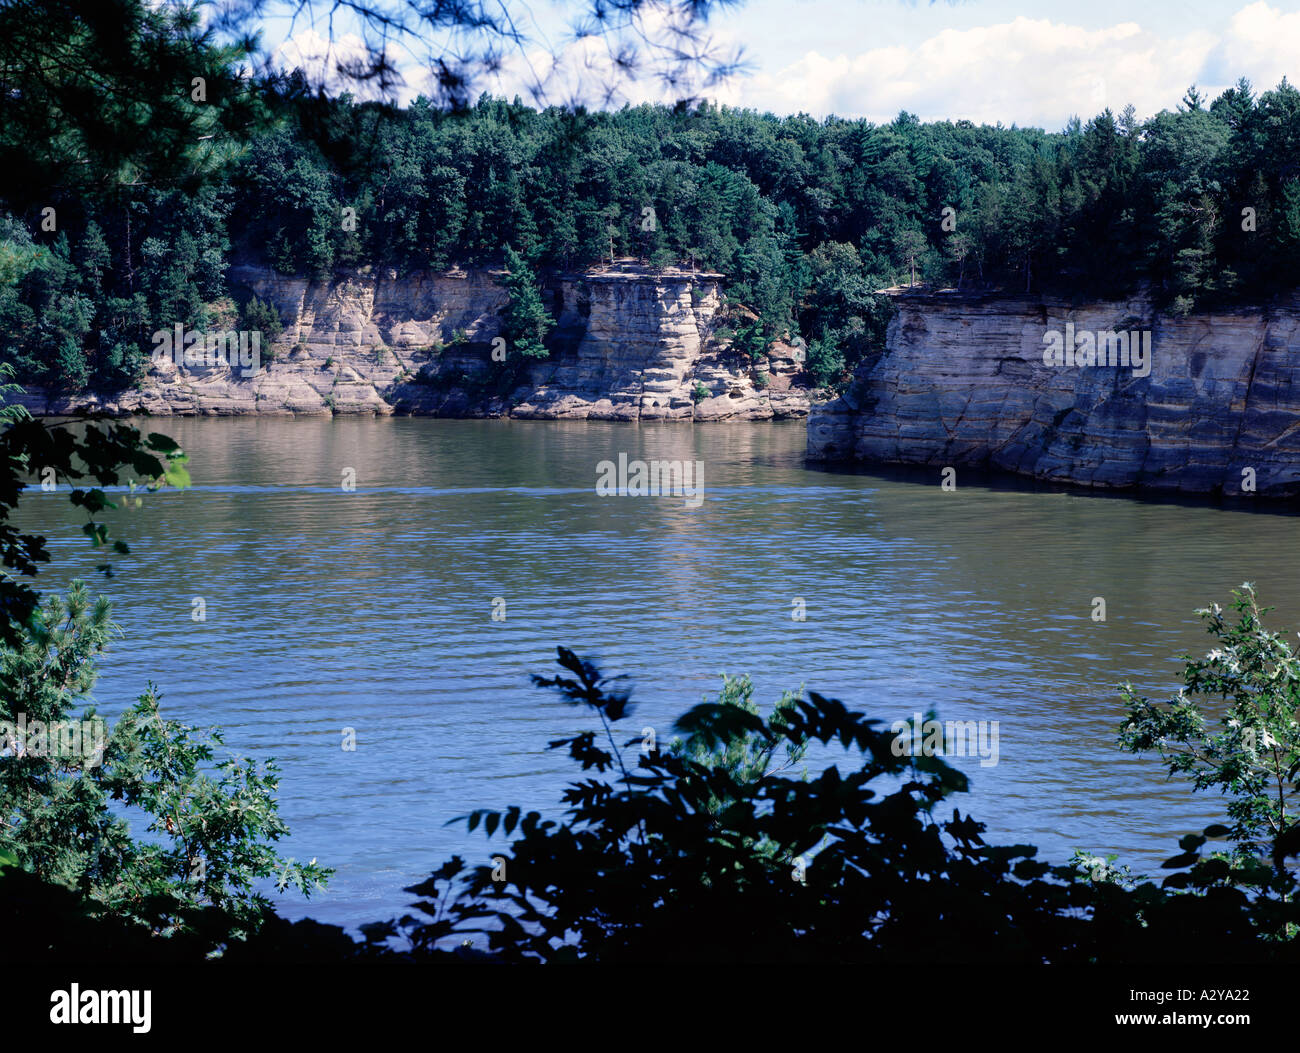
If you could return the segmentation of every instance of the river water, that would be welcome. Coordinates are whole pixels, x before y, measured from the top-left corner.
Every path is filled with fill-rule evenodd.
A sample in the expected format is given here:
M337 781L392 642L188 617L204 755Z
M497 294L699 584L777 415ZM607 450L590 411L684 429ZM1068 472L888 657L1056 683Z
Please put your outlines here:
M966 477L945 493L937 471L898 476L805 467L803 424L656 425L562 422L238 418L150 421L191 452L192 489L155 494L109 520L134 550L98 588L109 595L125 634L104 661L95 699L114 716L154 679L170 717L225 728L230 748L281 763L280 807L293 832L282 851L336 867L329 891L309 902L285 896L283 913L351 926L400 914L413 897L401 891L456 852L482 863L493 843L445 822L475 807L523 806L557 814L559 793L577 768L545 743L591 725L584 715L530 685L529 674L553 672L554 646L564 644L633 679L636 710L624 739L652 726L664 738L676 717L719 686L721 672L752 674L762 707L801 683L889 721L934 707L942 719L998 721L997 764L954 759L972 778L972 793L956 802L990 825L989 840L1038 844L1047 858L1063 861L1074 847L1113 853L1145 873L1176 852L1175 839L1222 817L1221 801L1168 781L1157 760L1120 754L1113 742L1123 710L1115 685L1127 679L1155 698L1177 687L1180 652L1203 653L1211 644L1193 610L1253 579L1281 625L1300 625L1300 583L1293 572L1296 519L1284 514L1064 492ZM598 495L600 463L620 457L701 463L703 498ZM35 493L27 514L51 535L55 564L40 580L48 590L77 575L94 580L94 562L64 496ZM355 728L356 750L343 750L343 728ZM1106 621L1094 621L1094 597L1105 599ZM191 619L196 596L206 605L204 622Z

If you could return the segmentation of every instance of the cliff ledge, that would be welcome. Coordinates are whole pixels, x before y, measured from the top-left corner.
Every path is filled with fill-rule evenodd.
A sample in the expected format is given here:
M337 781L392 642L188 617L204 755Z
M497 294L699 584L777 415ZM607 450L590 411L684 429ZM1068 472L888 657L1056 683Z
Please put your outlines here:
M846 396L814 409L808 420L808 456L814 460L992 468L1045 480L1096 487L1235 494L1289 497L1300 492L1300 303L1290 302L1181 317L1160 314L1145 299L1078 305L1056 300L905 291L894 294L899 309L889 328L884 353L864 364ZM1148 362L1139 361L1144 340L1149 348Z
M752 363L735 354L714 330L721 303L721 274L613 270L551 279L546 290L557 325L550 359L521 361L509 391L494 379L493 347L500 349L500 312L508 297L495 272L463 270L402 276L361 273L324 282L280 275L267 268L242 266L231 269L230 277L276 307L286 328L273 346L261 348L260 367L251 377L225 363L155 362L138 387L113 394L65 396L31 391L22 400L33 413L51 415L92 408L118 414L189 415L404 414L467 417L513 416L521 418L716 421L802 417L809 411L808 393L794 381L801 369L793 348L777 345L766 359Z

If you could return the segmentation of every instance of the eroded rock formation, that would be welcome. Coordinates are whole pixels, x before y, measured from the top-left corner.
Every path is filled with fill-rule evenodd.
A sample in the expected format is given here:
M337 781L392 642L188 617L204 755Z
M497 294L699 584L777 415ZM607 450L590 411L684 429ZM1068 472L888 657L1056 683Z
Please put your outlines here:
M900 294L883 353L863 367L845 397L814 409L808 420L808 456L813 459L1000 469L1041 479L1088 486L1234 494L1290 496L1300 492L1300 302L1177 317L1157 313L1143 300L1077 306L1052 300L981 297L939 292ZM1130 366L1044 364L1045 334L1072 324L1074 333L1150 332L1152 352L1149 376Z
M677 420L748 420L804 416L809 406L806 390L792 382L800 369L791 348L779 344L764 362L743 363L714 332L721 302L720 275L606 272L556 279L547 287L557 319L557 351L547 360L523 363L512 391L492 381L492 352L507 294L491 271L462 271L404 276L360 276L325 282L283 276L264 268L238 267L230 277L276 307L286 327L278 342L262 349L262 369L248 378L224 365L155 364L138 388L108 396L80 395L73 398L32 393L24 400L35 413L59 413L90 406L117 413L180 414L412 414L454 416L510 416L551 419Z

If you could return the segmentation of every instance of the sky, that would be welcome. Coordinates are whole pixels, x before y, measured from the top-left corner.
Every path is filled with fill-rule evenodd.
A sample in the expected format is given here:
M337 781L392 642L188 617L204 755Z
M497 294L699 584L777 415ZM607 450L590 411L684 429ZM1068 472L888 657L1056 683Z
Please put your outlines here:
M1061 129L1074 114L1085 120L1108 107L1118 114L1130 102L1141 118L1177 105L1193 83L1210 99L1244 75L1260 91L1274 86L1285 76L1300 81L1300 0L1168 0L1011 3L999 0L748 0L739 6L716 13L708 25L715 44L725 50L741 47L749 63L748 71L702 93L720 103L786 114L837 115L889 122L903 109L925 120L944 119ZM326 28L274 20L267 24L263 40L285 65L314 60L323 52ZM526 10L539 37L563 45L574 0L533 0ZM495 94L527 96L520 59L484 85ZM622 101L665 100L665 91L651 80L624 83ZM561 46L568 68L578 68L592 52L588 44ZM334 51L344 53L359 42L346 25L335 24ZM424 74L412 63L402 101L419 93ZM530 59L544 67L549 60L540 51Z

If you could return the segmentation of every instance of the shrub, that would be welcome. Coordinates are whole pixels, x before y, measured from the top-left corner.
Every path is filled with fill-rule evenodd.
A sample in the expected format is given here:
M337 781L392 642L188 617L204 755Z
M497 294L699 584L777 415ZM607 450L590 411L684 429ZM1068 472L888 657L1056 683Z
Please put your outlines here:
M248 331L261 331L261 343L267 347L280 336L284 329L278 312L273 306L254 295L242 308L240 318L240 329Z
M257 928L272 904L253 888L257 880L274 876L280 890L292 886L307 895L323 885L330 872L313 861L304 865L278 856L272 844L289 832L278 814L274 793L278 780L274 761L256 766L234 755L218 759L223 737L217 729L199 730L162 717L153 684L110 729L91 707L74 717L96 682L96 662L117 631L104 598L92 601L84 585L74 582L66 597L49 600L40 610L20 645L0 651L0 718L9 755L0 754L0 849L39 880L77 891L92 907L165 936L192 929L196 916L209 907L222 913L228 938L241 938ZM132 838L127 822L112 812L112 800L139 809L149 817L148 839ZM60 750L49 733L51 727L77 727L77 736L62 735Z
M1284 858L1300 853L1300 824L1295 817L1300 790L1300 658L1282 633L1269 632L1263 621L1270 608L1260 608L1251 583L1234 590L1230 608L1240 616L1233 624L1218 603L1198 611L1218 645L1197 661L1184 654L1183 689L1165 703L1154 703L1125 683L1122 692L1129 713L1120 730L1120 746L1136 754L1155 750L1172 775L1189 776L1196 791L1216 789L1228 799L1227 812L1232 825L1211 827L1214 836L1225 836L1234 843L1233 851L1198 861L1206 836L1185 837L1179 865L1193 866L1190 872L1170 879L1174 887L1222 882L1268 891L1284 891L1293 885ZM1222 712L1214 731L1205 709L1212 706Z
M1291 894L1253 898L1226 887L1185 893L1145 883L1135 887L1115 868L1041 863L1031 845L987 845L982 824L954 809L949 820L939 816L951 794L967 790L967 778L937 757L909 756L883 724L816 693L788 697L767 720L750 705L745 683L727 681L722 699L696 706L675 725L685 744L654 750L642 730L619 748L612 729L632 713L629 691L590 662L560 647L561 676L534 679L595 716L600 726L551 743L591 774L571 784L561 797L569 809L561 822L515 806L503 811L480 809L461 817L469 829L515 836L488 864L470 868L457 856L411 890L428 921L412 918L371 928L370 939L403 936L416 954L479 932L500 961L709 962L1036 962L1298 960L1300 941L1286 938L1300 914ZM796 751L812 745L844 747L848 755L813 776L792 777L770 763L777 750Z
M845 368L844 356L832 342L814 339L808 348L805 370L817 386L830 386L842 378Z

